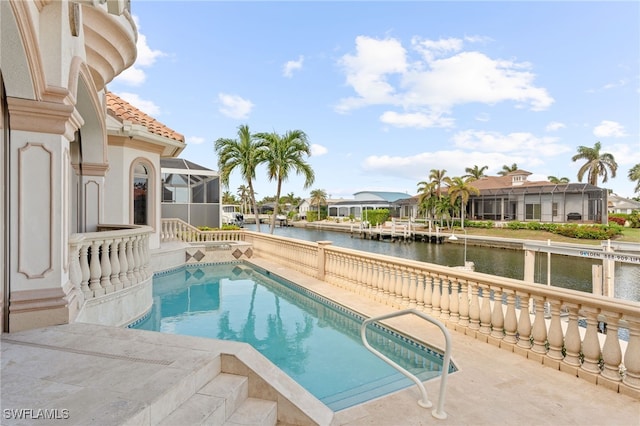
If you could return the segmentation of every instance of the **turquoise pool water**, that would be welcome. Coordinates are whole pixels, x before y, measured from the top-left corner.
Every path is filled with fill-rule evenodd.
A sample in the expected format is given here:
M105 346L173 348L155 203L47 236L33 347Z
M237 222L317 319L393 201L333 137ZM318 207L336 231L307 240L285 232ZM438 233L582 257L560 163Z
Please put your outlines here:
M363 318L305 289L271 274L244 263L231 263L184 268L154 276L154 306L149 315L131 327L162 332L245 342L250 344L334 411L343 409L413 385L411 381L371 353L361 343L359 331ZM442 367L442 356L428 348L381 326L373 326L368 331L368 339L373 346L424 381L440 375Z

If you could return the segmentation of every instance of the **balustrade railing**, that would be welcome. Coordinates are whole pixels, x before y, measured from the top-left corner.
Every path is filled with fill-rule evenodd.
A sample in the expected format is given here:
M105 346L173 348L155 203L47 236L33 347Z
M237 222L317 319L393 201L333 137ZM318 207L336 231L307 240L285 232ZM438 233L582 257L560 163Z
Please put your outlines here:
M98 232L74 234L70 237L70 279L72 284L81 291L85 300L91 299L120 290L124 288L131 287L146 280L152 276L150 265L149 242L149 235L153 231L149 226L98 225Z
M332 246L328 242L312 243L260 233L245 231L245 241L252 243L255 256L268 259L373 300L401 309L416 309L443 321L448 327L571 374L618 391L640 396L640 303L611 298L570 290L409 260ZM606 323L606 335L598 332Z
M161 242L181 241L186 242L203 242L226 241L242 241L244 237L243 231L203 231L179 219L162 219L160 238Z

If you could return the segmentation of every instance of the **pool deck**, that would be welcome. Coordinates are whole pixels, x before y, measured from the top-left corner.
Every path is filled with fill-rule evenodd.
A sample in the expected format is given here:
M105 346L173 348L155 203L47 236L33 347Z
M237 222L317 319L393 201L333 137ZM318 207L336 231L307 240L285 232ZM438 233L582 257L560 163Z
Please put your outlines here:
M212 368L211 355L221 351L243 351L239 344L184 336L174 336L145 331L80 324L72 324L2 335L1 356L2 391L0 395L1 424L99 424L120 425L155 424L160 418L144 410L172 385L178 393L184 384L176 379L197 375ZM449 376L444 409L448 417L442 421L432 417L431 410L418 407L419 393L415 386L367 403L338 412L328 424L335 425L516 425L640 425L640 400L589 383L455 331L451 331L454 361L459 371ZM392 308L260 259L252 259L256 264L365 315L370 316L392 312ZM414 316L393 319L388 324L440 347L445 341L437 328ZM37 420L22 422L7 419L6 409L46 409L68 410L69 419L51 421ZM425 382L431 401L437 406L440 379Z

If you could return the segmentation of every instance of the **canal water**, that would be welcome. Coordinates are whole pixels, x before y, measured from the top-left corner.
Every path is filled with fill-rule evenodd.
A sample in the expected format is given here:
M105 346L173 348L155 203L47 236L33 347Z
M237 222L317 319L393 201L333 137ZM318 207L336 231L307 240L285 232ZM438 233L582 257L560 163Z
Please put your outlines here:
M352 237L350 233L292 227L276 227L273 234L308 241L330 241L336 246L408 259L448 266L461 266L464 262L464 244L435 244L420 242L395 242L364 239L357 236ZM466 258L475 264L475 271L520 280L524 278L524 251L518 250L468 245ZM602 265L601 261L578 257L559 255L551 255L551 285L592 293L592 265ZM614 293L616 298L636 301L640 301L640 266L629 264L615 263L615 286ZM538 283L547 284L547 253L537 253L536 258L534 280ZM268 226L262 224L261 231L268 232ZM246 229L255 230L255 225L247 225Z

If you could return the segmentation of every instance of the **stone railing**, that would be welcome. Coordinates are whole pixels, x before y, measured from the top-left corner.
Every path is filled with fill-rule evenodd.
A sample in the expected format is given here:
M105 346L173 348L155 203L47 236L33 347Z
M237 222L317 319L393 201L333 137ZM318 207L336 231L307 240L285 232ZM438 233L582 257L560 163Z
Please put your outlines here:
M252 243L255 256L270 260L376 301L399 309L415 308L441 320L450 328L591 382L640 399L640 303L594 295L586 293L425 263L331 246L329 242L312 243L260 233L245 231L245 242ZM620 340L619 333L626 336Z
M160 238L161 242L181 241L186 242L203 242L226 241L244 241L244 233L241 231L203 231L179 219L162 219Z
M98 225L98 232L85 233L72 235L69 240L70 252L70 279L75 288L79 289L85 300L93 299L128 287L132 287L151 278L152 274L149 264L149 236L153 229L147 226L125 225Z

